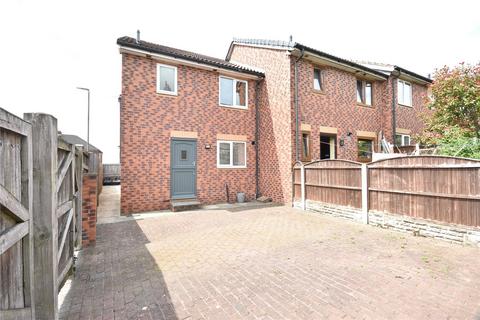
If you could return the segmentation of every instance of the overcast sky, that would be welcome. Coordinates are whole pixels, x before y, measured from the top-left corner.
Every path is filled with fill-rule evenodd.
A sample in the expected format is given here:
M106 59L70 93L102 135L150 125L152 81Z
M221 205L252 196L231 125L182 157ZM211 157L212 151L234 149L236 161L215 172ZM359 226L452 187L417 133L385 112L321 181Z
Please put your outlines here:
M0 0L0 107L21 116L25 112L37 112L50 113L57 118L61 132L79 135L86 139L87 106L86 93L76 90L77 86L89 87L92 92L90 142L104 152L104 163L115 163L119 161L119 107L117 99L121 89L121 60L116 41L119 36L128 35L134 37L137 29L141 29L141 39L223 58L233 37L260 38L287 40L291 34L294 40L315 48L344 58L392 63L425 75L432 73L435 68L464 61L474 63L480 61L480 1L337 1L274 1L178 1L96 1Z

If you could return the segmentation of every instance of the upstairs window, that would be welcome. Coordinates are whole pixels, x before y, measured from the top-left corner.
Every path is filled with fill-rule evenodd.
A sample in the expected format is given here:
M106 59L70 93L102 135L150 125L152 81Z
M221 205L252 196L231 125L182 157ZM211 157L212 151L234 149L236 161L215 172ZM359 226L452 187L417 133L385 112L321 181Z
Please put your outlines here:
M399 134L395 136L395 145L400 146L409 146L410 144L410 135L407 135Z
M356 90L357 94L357 103L358 103L370 106L372 105L372 93L373 95L372 83L368 81L361 80L357 80Z
M314 79L313 84L314 90L321 91L323 91L323 84L322 73L321 69L315 68L314 69Z
M219 86L220 86L219 103L223 106L247 109L247 105L248 95L247 93L248 89L248 84L246 81L238 80L231 78L224 77L220 77Z
M412 106L412 87L410 83L402 80L398 80L398 103L405 106Z
M177 68L173 66L157 64L157 92L165 94L176 95L177 93Z

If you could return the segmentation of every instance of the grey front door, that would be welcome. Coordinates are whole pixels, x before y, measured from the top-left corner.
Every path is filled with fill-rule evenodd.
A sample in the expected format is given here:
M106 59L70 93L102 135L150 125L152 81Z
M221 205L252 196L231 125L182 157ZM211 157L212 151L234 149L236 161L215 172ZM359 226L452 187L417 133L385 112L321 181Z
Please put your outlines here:
M172 199L179 199L192 198L196 197L196 140L182 139L172 139L171 144L171 193Z

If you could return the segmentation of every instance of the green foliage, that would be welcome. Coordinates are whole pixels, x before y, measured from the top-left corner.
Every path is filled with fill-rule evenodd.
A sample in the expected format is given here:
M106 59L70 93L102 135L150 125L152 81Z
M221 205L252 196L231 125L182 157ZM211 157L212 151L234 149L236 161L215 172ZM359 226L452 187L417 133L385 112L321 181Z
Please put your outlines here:
M458 127L452 127L444 132L444 133L437 141L437 154L470 158L480 159L480 141L477 137L472 137L465 133L465 130L463 130Z
M437 145L440 154L462 156L460 157L480 158L480 63L475 65L468 65L463 63L452 68L446 66L436 71L434 75L434 82L431 87L432 99L429 105L430 112L425 117L426 127L422 135L417 139L421 144Z

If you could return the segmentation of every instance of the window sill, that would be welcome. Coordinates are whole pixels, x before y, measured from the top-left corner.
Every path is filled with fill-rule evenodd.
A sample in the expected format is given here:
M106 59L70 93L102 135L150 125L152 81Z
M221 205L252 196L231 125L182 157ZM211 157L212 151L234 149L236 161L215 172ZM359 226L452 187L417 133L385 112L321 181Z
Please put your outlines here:
M313 89L312 90L315 94L326 95L326 94L325 90L321 90Z
M178 93L176 92L161 91L157 91L157 94L164 96L171 97L177 97L178 95Z
M406 105L404 104L398 103L398 106L409 108L413 108L414 107L410 105Z
M357 101L357 106L359 106L369 108L375 108L373 107L375 106L366 104L358 102Z
M220 107L232 109L243 110L248 110L248 106L235 106L225 105L219 104Z
M217 169L245 169L248 167L246 166L218 166L217 164Z

